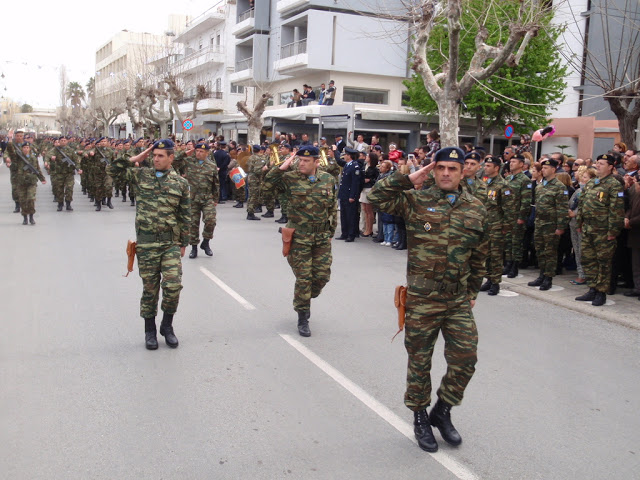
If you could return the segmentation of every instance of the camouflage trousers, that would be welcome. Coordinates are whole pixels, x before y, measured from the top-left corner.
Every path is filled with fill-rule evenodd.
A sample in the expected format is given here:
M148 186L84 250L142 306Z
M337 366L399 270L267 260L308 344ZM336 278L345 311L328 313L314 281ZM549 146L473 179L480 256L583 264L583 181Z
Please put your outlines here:
M112 198L113 194L113 178L105 172L100 170L96 172L95 179L95 200L102 199Z
M249 179L249 196L247 204L247 213L254 213L256 208L260 206L261 187L261 183L256 176L252 175L248 177Z
M505 254L507 261L514 261L520 263L523 259L523 251L524 239L526 228L526 223L522 224L517 224L517 223L512 226L511 230L507 233L506 238Z
M501 283L503 266L503 257L505 249L505 236L500 228L496 229L491 229L488 236L489 240L489 246L486 264L487 272L486 278L492 283L497 284Z
M330 238L329 233L301 234L295 231L290 251L287 260L296 278L294 290L293 307L296 312L309 311L311 299L319 296L323 288L329 281L331 272L332 256Z
M140 304L140 317L145 318L156 317L160 286L163 294L161 308L164 313L175 314L178 306L180 293L183 287L181 283L182 269L180 246L174 244L160 243L137 244L137 256L139 271L143 284L143 291Z
M201 217L204 224L202 235L203 239L212 239L216 223L216 210L215 201L213 198L205 200L191 197L191 214L190 237L190 245L197 245L199 241L200 223Z
M423 409L430 405L432 396L431 372L433 352L440 330L444 340L444 354L447 364L447 369L436 395L450 405L459 405L463 398L464 392L475 371L477 355L478 334L473 314L466 293L460 296L433 292L427 295L414 293L410 290L408 294L405 321L405 345L408 355L407 383L404 401L408 408L415 411Z
M14 169L10 169L10 179L12 194L12 198L14 202L19 202L18 186L18 182L17 171Z
M607 240L607 232L598 233L590 231L588 227L583 227L581 260L587 283L590 288L595 288L598 292L606 293L610 287L613 258L617 244L616 240Z
M558 248L560 236L554 234L556 228L556 224L540 224L536 221L534 232L534 241L538 263L541 272L544 276L553 277L556 275L556 271L558 258Z
M18 185L16 186L18 197L18 202L20 206L22 215L30 215L35 213L35 207L36 193L37 185Z
M53 192L55 199L58 203L62 203L64 201L70 202L73 201L73 191L74 187L75 177L73 173L65 173L61 174L55 174L55 183L53 178L51 179L52 183Z
M243 186L239 188L235 188L235 186L232 182L231 188L232 190L231 195L234 201L239 202L243 202L244 204L246 197L246 191L245 186Z

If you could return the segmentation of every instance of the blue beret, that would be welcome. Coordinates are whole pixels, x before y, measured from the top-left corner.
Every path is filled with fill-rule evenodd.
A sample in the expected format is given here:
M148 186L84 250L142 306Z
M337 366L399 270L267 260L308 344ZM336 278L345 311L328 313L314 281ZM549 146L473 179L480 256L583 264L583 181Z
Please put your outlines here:
M464 157L465 160L469 159L474 160L480 162L482 159L481 155L478 152L472 151Z
M199 143L194 147L197 149L205 150L209 150L209 145L206 143Z
M106 137L100 137L96 142L96 143L100 143L101 141L106 139Z
M464 161L465 155L463 150L457 147L447 147L439 150L435 153L434 158L434 162L443 161L451 161L459 163L464 165Z
M490 164L495 164L493 165L501 166L502 164L502 162L500 158L499 157L495 157L491 155L490 155L485 158L485 164L489 163Z
M355 149L349 147L345 147L343 151L344 151L344 153L348 154L351 156L357 156L359 153L359 151Z
M297 156L304 157L317 157L319 156L319 152L318 148L311 146L304 146L297 152Z
M144 137L142 137L138 138L135 142L136 143L141 142L139 141L144 140Z
M260 150L261 146L257 144L253 145L252 144L252 149L254 152Z
M153 144L153 149L171 150L175 148L174 142L170 139L160 139Z
M288 148L287 149L291 150L291 148L292 148L290 144L286 143L282 143L281 142L280 147Z

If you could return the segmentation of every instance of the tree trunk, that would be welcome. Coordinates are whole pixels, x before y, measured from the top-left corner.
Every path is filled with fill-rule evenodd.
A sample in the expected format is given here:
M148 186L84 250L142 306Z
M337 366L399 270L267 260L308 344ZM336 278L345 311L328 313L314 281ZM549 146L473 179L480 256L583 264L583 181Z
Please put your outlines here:
M440 141L442 148L456 146L456 148L459 144L458 136L459 132L459 105L456 99L445 98L438 103L439 120L440 130Z
M636 105L631 111L623 105L622 101L617 97L611 96L606 98L613 113L615 114L619 124L619 129L622 141L626 144L628 149L636 150L636 136L635 131L640 115L640 106ZM640 103L640 99L635 101Z

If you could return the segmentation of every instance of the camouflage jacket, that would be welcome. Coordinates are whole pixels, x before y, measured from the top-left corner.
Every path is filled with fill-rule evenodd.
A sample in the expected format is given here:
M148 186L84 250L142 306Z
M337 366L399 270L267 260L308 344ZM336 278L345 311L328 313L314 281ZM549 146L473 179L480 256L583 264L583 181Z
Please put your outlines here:
M197 159L189 157L186 163L186 174L185 176L190 186L192 200L205 201L213 201L217 203L219 196L219 179L217 167L215 163L207 159L200 163Z
M487 200L487 184L481 179L476 178L472 179L470 178L466 178L460 183L464 188L475 197L478 199L485 205ZM433 185L433 180L432 179L430 185Z
M483 202L487 211L487 222L491 230L498 230L502 231L508 229L509 225L508 216L512 208L512 197L511 190L507 182L499 175L492 179L488 178L486 182L486 200Z
M109 147L97 147L93 150L94 154L93 156L95 163L96 170L99 171L106 172L107 169L112 163L116 157L115 153L113 149Z
M249 157L247 164L247 173L249 177L250 181L257 181L261 180L264 175L262 169L268 162L268 157L263 155L254 154Z
M535 191L536 205L535 223L537 228L543 225L554 225L555 229L562 230L567 228L569 217L568 218L569 200L567 187L555 178L546 182L542 181L537 183Z
M269 170L264 180L263 188L267 191L275 192L279 188L283 189L289 203L287 211L288 220L287 227L296 229L296 239L304 241L304 236L316 233L328 233L333 237L337 223L336 181L330 174L317 170L314 182L298 171L284 171L275 167Z
M601 233L613 237L618 236L624 225L624 191L622 185L612 174L602 179L596 178L589 181L583 189L579 200L576 226L586 232Z
M19 157L16 154L16 149L21 149L21 144L14 142L16 141L12 141L7 143L6 149L4 153L4 158L9 158L12 162L11 166L9 167L11 172L15 174L18 170ZM15 161L18 160L18 162Z
M407 176L397 172L375 183L368 196L371 203L382 211L403 217L406 225L408 246L407 279L410 293L426 296L432 294L437 288L430 282L439 282L441 288L458 284L469 300L475 299L486 271L485 264L488 248L486 225L487 212L481 201L462 189L459 190L459 196L453 206L447 198L447 192L434 185L424 190L416 190Z
M514 175L509 175L506 179L510 188L512 197L511 199L512 203L508 216L509 223L513 225L519 220L526 221L530 215L532 199L532 183L531 179L521 172Z
M54 156L56 160L49 160L54 173L74 173L76 169L81 169L81 160L74 149L67 145L68 146L62 147L63 146L53 147L49 152L49 159ZM70 162L76 163L74 167Z
M178 244L182 247L188 246L190 237L189 230L191 221L190 216L190 204L189 183L172 169L165 172L163 176L157 177L155 168L127 168L125 176L126 180L136 187L136 216L135 223L136 233L139 243L153 243L148 239L154 235L157 239L155 243L171 243ZM113 164L110 169L117 175L122 167Z
M27 157L22 151L22 157L24 157L32 167L33 166L38 173L34 173L30 168L25 165L25 161L18 155L11 156L12 166L16 163L16 180L18 185L27 186L32 186L37 184L38 180L42 181L46 180L40 168L38 160L35 154L31 154Z

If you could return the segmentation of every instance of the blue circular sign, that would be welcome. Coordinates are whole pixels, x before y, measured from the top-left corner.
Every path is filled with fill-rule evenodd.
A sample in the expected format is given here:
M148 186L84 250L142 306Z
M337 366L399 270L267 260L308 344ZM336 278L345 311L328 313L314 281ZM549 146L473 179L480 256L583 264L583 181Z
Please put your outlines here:
M506 138L512 138L512 137L514 133L514 127L510 124L506 126L504 132Z
M185 120L183 123L183 128L186 130L190 130L193 128L193 124L192 121L188 120Z

